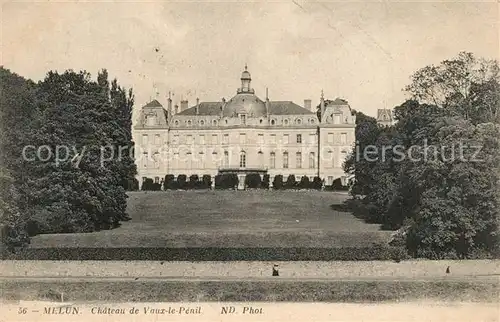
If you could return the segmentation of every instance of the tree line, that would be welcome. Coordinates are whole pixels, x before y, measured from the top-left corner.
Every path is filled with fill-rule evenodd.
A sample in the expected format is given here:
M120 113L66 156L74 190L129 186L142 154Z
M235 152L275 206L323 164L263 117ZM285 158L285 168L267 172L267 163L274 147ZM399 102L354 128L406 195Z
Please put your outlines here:
M14 251L27 245L31 236L43 233L61 233L88 232L112 228L129 219L125 211L127 197L125 192L133 182L136 172L133 156L126 152L120 158L112 157L104 166L101 162L103 152L102 147L107 147L106 152L118 151L119 147L133 148L131 128L132 122L133 92L120 86L116 79L110 81L106 70L101 70L94 81L89 73L69 70L63 73L49 72L43 80L35 83L0 66L0 125L0 147L2 151L0 158L0 219L2 243L2 250ZM61 161L54 151L64 151L67 156Z
M443 61L438 66L428 66L417 71L412 77L411 84L404 89L412 98L394 108L395 125L386 127L378 126L375 119L357 111L356 134L357 145L344 165L344 170L356 176L351 192L355 199L355 211L369 222L378 223L389 229L399 229L399 244L405 245L411 256L433 258L481 258L499 255L499 237L500 203L499 199L500 165L500 90L498 61L481 59L464 52L452 59ZM367 149L373 152L368 161L363 154ZM399 150L389 148L398 146Z

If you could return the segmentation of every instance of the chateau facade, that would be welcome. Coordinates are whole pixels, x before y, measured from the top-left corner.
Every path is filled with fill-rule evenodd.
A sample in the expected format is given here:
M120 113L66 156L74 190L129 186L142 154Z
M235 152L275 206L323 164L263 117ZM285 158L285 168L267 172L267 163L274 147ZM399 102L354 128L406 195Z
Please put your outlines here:
M215 175L226 172L237 173L242 184L247 173L269 174L271 183L276 175L283 175L284 180L292 173L298 181L303 176L307 176L311 180L317 175L329 185L339 178L345 183L346 175L342 168L343 161L351 151L355 141L355 117L346 101L338 98L326 104L322 93L320 100L321 120L317 116L316 107L311 104L311 99L304 100L304 106L300 106L290 101L270 101L267 94L263 101L259 98L251 86L251 76L246 67L241 76L241 85L235 96L228 100L223 99L219 102L202 102L198 100L194 106L188 107L188 101L181 101L179 106L172 106L172 101L169 96L166 109L155 99L142 108L133 128L133 135L135 143L135 155L138 171L138 179L140 183L147 177L159 183L168 174L177 175L211 175L213 181Z

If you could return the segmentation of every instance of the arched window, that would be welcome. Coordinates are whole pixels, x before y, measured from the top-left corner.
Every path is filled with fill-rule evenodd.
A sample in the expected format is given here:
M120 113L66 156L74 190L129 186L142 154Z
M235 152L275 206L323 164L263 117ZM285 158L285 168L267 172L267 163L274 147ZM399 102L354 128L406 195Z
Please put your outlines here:
M245 151L241 151L240 154L240 162L239 164L240 168L245 168L246 166L246 155Z
M224 151L223 167L224 166L226 167L229 166L229 153L228 151Z
M299 125L303 122L302 121L300 118L296 120L296 124Z
M309 168L315 168L316 161L315 154L314 152L310 152L309 157Z

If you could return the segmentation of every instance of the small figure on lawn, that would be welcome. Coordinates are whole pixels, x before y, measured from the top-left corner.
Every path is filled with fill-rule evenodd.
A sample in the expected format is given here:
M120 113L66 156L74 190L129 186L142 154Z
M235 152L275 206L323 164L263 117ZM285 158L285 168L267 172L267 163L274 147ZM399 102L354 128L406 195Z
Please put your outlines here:
M272 276L279 276L278 265L274 265L272 271Z

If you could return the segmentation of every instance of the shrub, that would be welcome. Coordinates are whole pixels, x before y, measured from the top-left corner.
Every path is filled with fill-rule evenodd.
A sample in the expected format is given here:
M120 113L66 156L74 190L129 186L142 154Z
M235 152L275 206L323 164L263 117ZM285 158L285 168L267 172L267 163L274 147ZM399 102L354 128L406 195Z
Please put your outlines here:
M298 185L298 188L301 189L309 189L311 184L309 178L306 176L302 176L302 177Z
M174 175L170 174L169 174L165 176L164 181L164 190L170 190L175 189L175 179Z
M311 187L312 188L317 190L321 190L322 186L322 182L321 177L320 179L317 175L316 177L314 177Z
M263 179L261 184L261 188L265 189L269 189L270 181L270 175L268 174L264 174Z
M150 191L154 190L154 184L153 179L149 178L145 178L142 185L142 191Z
M177 189L187 189L187 176L183 174L177 176Z
M199 176L195 174L194 174L189 177L189 181L187 187L189 189L198 189L199 187Z
M296 181L295 176L292 174L290 174L287 179L286 184L286 189L295 189L297 184Z
M281 175L277 175L274 177L273 184L273 189L277 190L282 189L284 188L283 181L283 176Z
M338 178L334 180L331 186L331 190L338 191L346 191L348 190L348 186L346 185L342 185L342 182L340 178Z
M216 176L215 181L216 189L236 189L238 185L239 180L237 175L232 173L223 173L225 174L218 175Z
M246 175L245 180L245 187L253 189L254 188L260 188L261 186L261 178L259 174L255 173L250 173Z
M210 189L212 185L212 180L210 175L203 175L202 180L202 188L205 189Z

